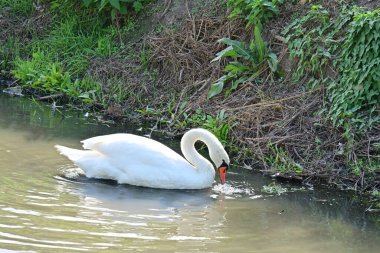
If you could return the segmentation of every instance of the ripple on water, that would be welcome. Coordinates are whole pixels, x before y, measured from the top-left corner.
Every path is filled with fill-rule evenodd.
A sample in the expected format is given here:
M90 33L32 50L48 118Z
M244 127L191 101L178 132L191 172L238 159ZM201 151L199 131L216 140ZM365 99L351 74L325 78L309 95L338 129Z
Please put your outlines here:
M210 195L214 198L219 195L223 195L227 196L231 198L241 197L250 196L254 196L255 194L254 189L250 186L235 186L228 184L218 184L213 186L212 190L215 194Z

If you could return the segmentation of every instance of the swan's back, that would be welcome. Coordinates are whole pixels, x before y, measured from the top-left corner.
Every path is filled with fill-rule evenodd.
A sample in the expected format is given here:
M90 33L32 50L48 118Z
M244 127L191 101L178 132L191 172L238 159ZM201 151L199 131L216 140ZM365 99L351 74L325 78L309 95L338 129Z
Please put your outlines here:
M90 138L82 141L84 150L80 150L72 149L60 146L56 146L60 153L66 156L81 168L88 177L97 178L112 179L122 183L156 188L179 189L195 189L208 187L212 184L213 178L207 180L191 165L181 156L166 146L158 142L148 138L129 134L113 134Z

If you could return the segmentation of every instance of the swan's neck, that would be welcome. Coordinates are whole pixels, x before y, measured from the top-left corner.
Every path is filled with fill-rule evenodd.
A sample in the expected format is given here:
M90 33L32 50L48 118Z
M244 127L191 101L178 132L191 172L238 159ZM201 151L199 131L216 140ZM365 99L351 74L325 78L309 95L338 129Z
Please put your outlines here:
M212 170L213 174L215 172L214 168L211 162L210 162L205 158L201 155L198 152L195 148L195 143L198 141L204 142L208 148L210 155L213 151L213 150L221 145L216 137L206 130L202 129L192 129L184 134L181 140L181 149L184 156L194 167L200 171L208 171Z

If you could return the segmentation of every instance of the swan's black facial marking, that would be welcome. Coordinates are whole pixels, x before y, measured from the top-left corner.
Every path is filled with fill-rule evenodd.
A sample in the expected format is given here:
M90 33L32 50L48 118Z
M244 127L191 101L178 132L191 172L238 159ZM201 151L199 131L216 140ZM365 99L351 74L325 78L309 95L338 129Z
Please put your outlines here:
M228 169L228 164L224 161L226 160L222 160L222 164L218 167L220 168L223 167L225 167L227 171Z

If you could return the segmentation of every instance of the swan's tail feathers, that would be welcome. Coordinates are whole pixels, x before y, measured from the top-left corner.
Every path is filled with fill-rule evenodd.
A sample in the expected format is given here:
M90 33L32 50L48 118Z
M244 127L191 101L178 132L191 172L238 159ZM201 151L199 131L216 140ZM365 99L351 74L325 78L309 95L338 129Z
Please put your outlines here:
M76 161L82 157L83 157L83 152L85 152L86 151L74 149L59 145L55 145L54 147L58 150L59 153L65 156L71 160L75 162Z

